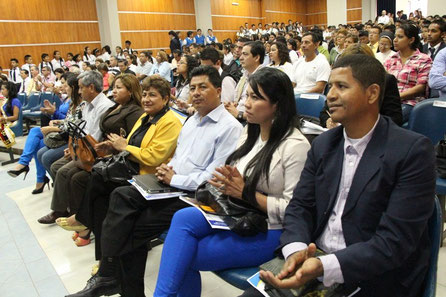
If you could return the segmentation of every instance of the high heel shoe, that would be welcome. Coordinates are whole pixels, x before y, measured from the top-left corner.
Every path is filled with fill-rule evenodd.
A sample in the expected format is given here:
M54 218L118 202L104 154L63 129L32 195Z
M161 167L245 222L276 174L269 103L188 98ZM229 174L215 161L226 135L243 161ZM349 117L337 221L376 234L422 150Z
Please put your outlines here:
M27 165L22 168L18 170L11 170L7 171L8 175L9 175L14 178L18 176L22 173L25 172L25 174L23 179L24 181L29 171L30 170L28 165Z
M49 185L50 181L48 177L47 179L46 175L44 178L44 182L42 186L38 189L34 189L32 192L32 194L38 194L42 193L45 186L48 185L48 189L50 189L50 183Z

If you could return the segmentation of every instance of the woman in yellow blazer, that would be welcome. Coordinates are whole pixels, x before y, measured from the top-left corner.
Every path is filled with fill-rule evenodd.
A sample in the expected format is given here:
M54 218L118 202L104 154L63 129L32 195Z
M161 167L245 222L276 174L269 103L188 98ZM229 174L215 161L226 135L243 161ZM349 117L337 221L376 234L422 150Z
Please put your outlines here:
M154 173L157 166L168 161L173 155L176 148L177 141L182 125L177 116L169 109L168 104L170 97L170 83L159 76L151 76L144 80L142 86L143 91L142 106L145 112L137 121L126 139L123 135L111 134L107 136L108 140L98 144L96 149L115 154L124 151L129 152L128 160L131 166L140 174ZM120 186L129 185L104 180L100 174L94 171L91 175L86 194L76 215L66 218L60 218L55 222L63 228L70 231L76 231L73 236L78 242L80 237L85 237L92 230L95 234L96 258L100 260L100 246L101 226L108 209L109 196L114 189Z

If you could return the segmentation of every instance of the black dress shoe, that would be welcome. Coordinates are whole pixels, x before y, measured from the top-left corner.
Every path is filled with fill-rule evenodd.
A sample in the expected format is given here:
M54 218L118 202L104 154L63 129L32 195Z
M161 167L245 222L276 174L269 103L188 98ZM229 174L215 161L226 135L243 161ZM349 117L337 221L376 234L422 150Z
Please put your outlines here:
M118 279L115 277L102 277L97 274L90 278L87 282L87 284L84 289L74 294L67 295L64 297L90 297L109 296L120 293L120 285Z
M42 224L51 224L55 223L56 219L57 219L60 217L64 217L68 216L68 212L63 212L53 211L48 214L38 219L38 222Z

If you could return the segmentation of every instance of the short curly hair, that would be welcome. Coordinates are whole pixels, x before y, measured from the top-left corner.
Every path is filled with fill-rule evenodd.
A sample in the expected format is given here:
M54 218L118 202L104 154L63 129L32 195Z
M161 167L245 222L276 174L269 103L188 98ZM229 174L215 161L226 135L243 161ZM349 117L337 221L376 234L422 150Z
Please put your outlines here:
M148 77L147 77L143 80L142 85L142 89L143 91L147 91L151 88L153 87L154 88L159 92L163 99L167 97L170 98L171 91L171 87L169 82L165 79L158 75L153 75Z

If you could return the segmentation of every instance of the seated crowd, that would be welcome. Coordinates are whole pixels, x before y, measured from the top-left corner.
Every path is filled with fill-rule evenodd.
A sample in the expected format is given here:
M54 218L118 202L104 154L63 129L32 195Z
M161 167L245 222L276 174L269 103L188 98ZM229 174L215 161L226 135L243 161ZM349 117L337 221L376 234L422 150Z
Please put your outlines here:
M37 179L33 194L40 194L52 179L53 189L49 213L37 220L42 224L55 224L73 233L73 240L77 246L88 245L94 233L96 263L85 288L69 297L112 295L118 293L126 297L144 297L144 277L150 241L169 229L164 245L154 296L201 296L200 272L261 265L278 255L286 260L280 274L262 271L260 277L276 288L296 288L316 279L328 287L338 283L346 288L361 288L356 296L420 296L429 261L428 221L434 206L435 182L435 157L432 143L425 137L400 127L408 120L412 107L424 99L446 95L446 19L436 16L406 21L378 18L389 23L371 23L333 27L305 27L299 22L250 25L241 26L234 43L229 39L220 44L210 28L207 36L189 31L183 41L178 32L170 31L170 54L160 49L153 58L151 51L135 52L129 40L112 55L109 45L99 50L86 47L83 54L68 53L65 61L56 49L52 59L45 53L37 66L28 54L22 67L13 57L8 77L0 81L3 100L1 124L18 120L22 107L16 93L53 92L62 102L57 105L48 101L41 104L41 126L29 130L24 149L16 168L7 172L13 177L28 173L31 160L35 159ZM206 182L222 194L243 201L263 214L265 224L252 236L242 236L232 230L212 229L200 211L178 198L148 200L124 179L109 179L99 172L81 166L71 158L68 137L70 126L85 120L84 131L98 141L94 148L98 156L123 157L135 174L155 174L160 182L185 192L192 197L199 186ZM327 99L319 117L320 125L330 129L310 141L301 131L301 119L296 110L295 94L324 93ZM242 296L263 296L253 288L244 292ZM179 111L188 116L183 124ZM315 256L316 247L325 255Z

